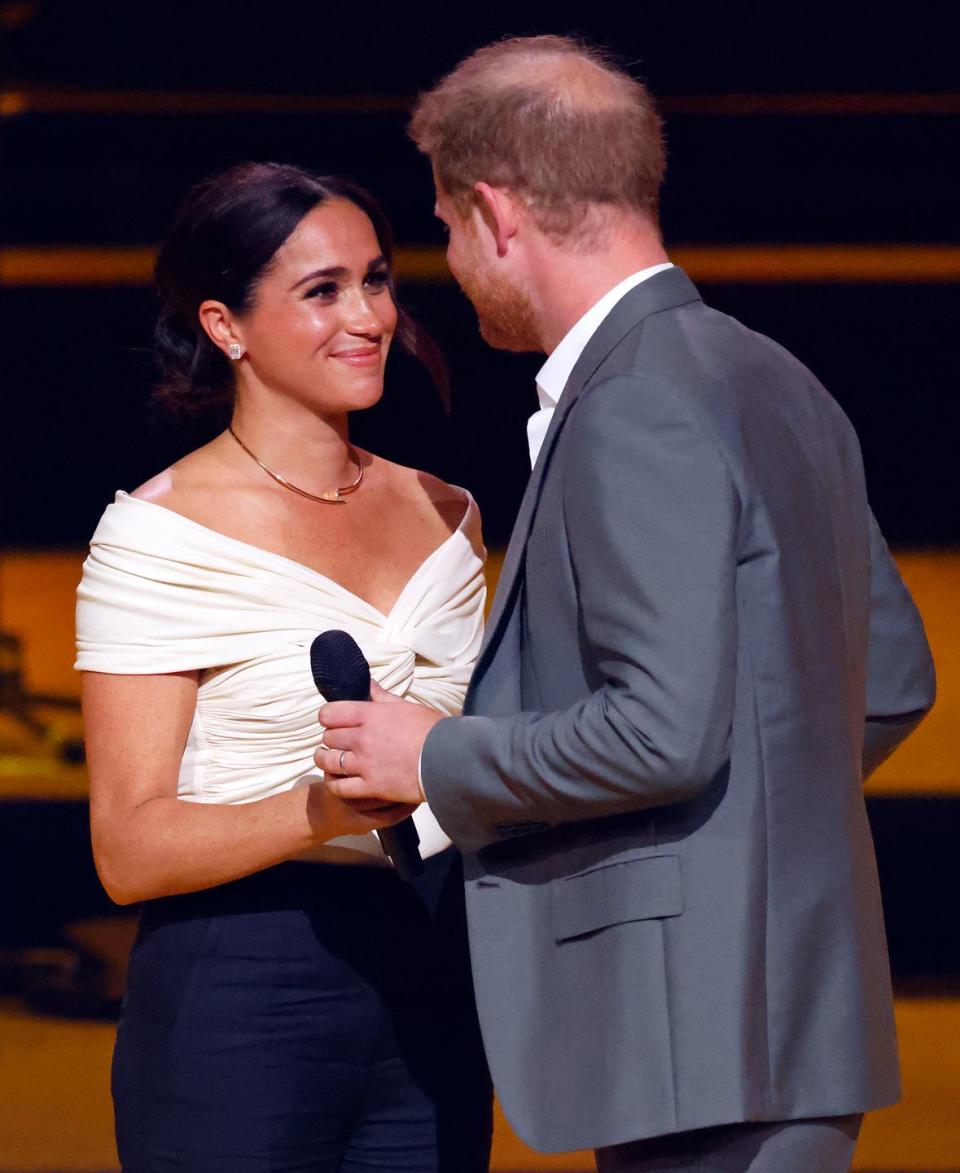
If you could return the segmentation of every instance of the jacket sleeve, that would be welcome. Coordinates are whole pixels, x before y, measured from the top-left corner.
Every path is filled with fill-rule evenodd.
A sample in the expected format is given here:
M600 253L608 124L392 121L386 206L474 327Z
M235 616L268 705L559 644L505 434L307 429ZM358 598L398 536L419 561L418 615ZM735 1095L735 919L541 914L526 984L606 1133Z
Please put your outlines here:
M863 767L864 778L878 767L915 728L932 706L935 698L935 676L933 663L920 615L891 557L875 519L870 515L871 603Z
M566 711L492 718L469 717L438 722L427 739L422 762L426 795L443 828L463 850L474 851L509 834L688 800L707 788L728 759L732 717L736 643L735 554L739 501L724 459L700 424L666 387L624 376L590 388L573 407L564 427L563 503L570 555L577 586L583 655L600 684L590 696Z

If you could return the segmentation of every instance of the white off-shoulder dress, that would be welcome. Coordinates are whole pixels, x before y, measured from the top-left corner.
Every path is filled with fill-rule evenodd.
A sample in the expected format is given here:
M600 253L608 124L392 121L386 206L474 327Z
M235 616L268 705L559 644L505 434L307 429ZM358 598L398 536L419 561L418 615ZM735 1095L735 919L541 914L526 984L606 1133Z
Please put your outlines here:
M309 646L319 632L338 627L354 637L369 661L373 678L389 691L451 715L459 714L482 635L485 590L478 510L470 494L460 526L423 561L385 614L335 581L295 561L217 532L159 505L119 492L104 514L93 537L77 596L77 669L114 674L158 674L192 670L200 672L197 704L179 774L178 795L185 801L204 803L248 803L323 778L312 758L323 732L316 719L320 700L310 672ZM390 866L374 834L333 839L310 855L322 861ZM415 814L424 857L441 851L450 843L425 804Z

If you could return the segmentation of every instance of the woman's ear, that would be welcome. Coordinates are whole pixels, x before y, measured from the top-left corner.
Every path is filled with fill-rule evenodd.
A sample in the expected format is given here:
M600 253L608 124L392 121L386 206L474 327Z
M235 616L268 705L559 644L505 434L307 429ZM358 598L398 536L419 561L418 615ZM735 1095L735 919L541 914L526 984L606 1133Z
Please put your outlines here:
M198 315L201 326L213 343L230 359L236 360L242 357L245 351L242 335L237 319L223 302L208 300L200 304Z

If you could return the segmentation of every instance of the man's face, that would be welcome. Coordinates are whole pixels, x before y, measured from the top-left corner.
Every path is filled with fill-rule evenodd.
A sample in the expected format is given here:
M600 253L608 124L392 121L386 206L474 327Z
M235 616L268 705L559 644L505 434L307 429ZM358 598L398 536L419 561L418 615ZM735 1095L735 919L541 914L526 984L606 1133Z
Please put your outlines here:
M533 306L526 292L512 274L506 258L498 257L494 234L475 201L468 216L437 186L435 213L444 224L448 233L447 260L452 273L476 311L481 335L490 346L511 351L541 351Z

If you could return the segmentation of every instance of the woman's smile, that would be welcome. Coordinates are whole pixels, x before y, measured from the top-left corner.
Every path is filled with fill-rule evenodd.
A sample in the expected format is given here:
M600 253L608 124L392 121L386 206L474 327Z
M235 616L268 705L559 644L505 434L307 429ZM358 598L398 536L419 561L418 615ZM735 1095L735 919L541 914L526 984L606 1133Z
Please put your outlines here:
M363 368L380 366L382 357L382 347L379 343L349 348L345 348L332 352L329 357L342 361L353 367Z

